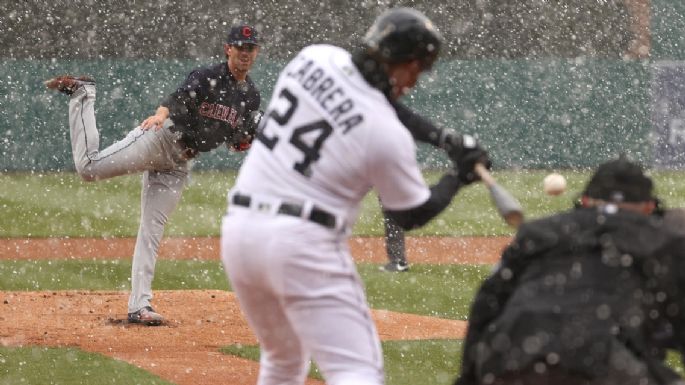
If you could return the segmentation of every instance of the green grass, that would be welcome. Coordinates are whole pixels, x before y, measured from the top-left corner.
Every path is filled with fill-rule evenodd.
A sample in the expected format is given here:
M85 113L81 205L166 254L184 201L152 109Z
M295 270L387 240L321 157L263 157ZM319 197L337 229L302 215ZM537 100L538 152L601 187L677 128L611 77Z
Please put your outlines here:
M412 384L452 384L459 371L461 363L462 340L424 340L422 341L391 341L383 342L384 360L387 384L397 385Z
M93 353L89 353L73 348L54 348L34 347L12 348L0 346L0 385L29 385L33 384L72 385L136 384L145 385L170 385L172 384L146 371L124 362Z
M260 356L260 351L258 345L247 345L237 344L220 348L220 352L231 355L259 362ZM323 380L321 373L316 363L312 362L310 369L307 376L315 379Z
M440 340L400 341L388 341L382 342L386 381L386 385L433 384L437 385L444 384L452 384L458 374L461 363L462 340ZM238 344L224 347L219 350L223 353L229 354L248 359L258 361L260 354L258 345L242 345ZM685 375L685 369L682 363L680 354L669 350L666 361L668 366L674 370L681 376ZM319 370L314 362L308 376L317 379L323 379Z
M411 274L388 274L378 270L379 265L364 263L357 266L365 284L369 305L374 308L454 319L465 319L470 301L479 285L491 267L486 266L464 265L413 265ZM100 261L64 260L50 260L16 261L0 260L0 290L22 291L27 290L130 290L130 276L131 264L129 260ZM220 262L214 261L161 260L157 262L153 290L211 289L231 290Z
M0 175L0 211L0 237L76 237L135 236L138 224L140 185L140 176L126 176L96 183L84 183L73 173ZM411 274L389 274L379 272L375 264L359 264L358 268L365 283L369 305L374 308L454 319L465 319L474 293L489 270L488 266L413 265ZM0 348L0 384L88 384L113 383L161 384L166 383L141 370L121 362L71 349L30 348ZM58 260L0 261L0 290L129 290L130 260L105 261ZM388 384L421 383L450 384L457 372L461 341L392 341L383 343ZM236 176L231 172L205 172L195 174L166 230L165 236L218 236L219 222L226 207L225 197ZM468 235L510 235L512 230L504 225L493 207L483 186L475 185L463 189L448 209L423 229L412 231L410 235L463 236ZM520 200L529 219L571 208L573 199L581 192L589 176L589 172L561 170L569 182L569 192L559 197L548 197L541 192L541 182L548 170L495 172L496 178ZM177 261L159 260L153 289L230 289L219 261ZM653 172L658 194L669 207L685 207L685 173L677 171ZM360 219L354 230L355 235L383 235L383 230L377 197L372 192L364 199ZM257 347L238 347L225 350L238 355L259 353ZM683 370L676 356L671 354L668 361L682 374ZM427 180L434 183L439 173L426 173Z
M387 385L432 384L438 385L443 384L451 384L457 375L460 365L462 345L461 340L424 340L420 341L384 341L382 345ZM259 360L259 346L230 345L221 349L221 352L256 361ZM322 381L323 378L317 366L313 363L308 376Z
M0 237L101 237L105 236L120 237L136 235L139 221L141 175L125 176L97 182L84 182L74 173L53 173L49 174L10 174L0 175L3 188L0 192L0 205L4 214L0 220ZM177 210L172 214L164 235L173 236L218 235L219 222L226 208L226 194L235 177L235 173L206 172L193 175Z
M681 354L675 351L668 351L667 353L666 362L668 366L676 371L681 377L685 376L685 368L683 367L682 358Z
M369 264L359 264L358 269L366 286L367 300L372 308L381 309L452 319L466 319L471 301L482 281L490 271L491 266L475 265L412 265L410 274L390 274L379 271L377 265Z
M0 220L0 237L70 237L135 236L138 228L140 199L140 175L126 176L93 183L82 182L74 173L27 174L0 174L0 208L3 214ZM218 236L220 219L226 208L226 193L235 180L235 172L195 172L178 208L172 215L166 229L165 236ZM415 230L409 235L461 236L474 235L510 235L513 231L503 223L492 204L484 186L476 184L463 189L444 212L423 228ZM495 177L520 200L528 218L535 218L570 208L573 200L581 191L589 176L587 171L562 170L568 181L569 189L563 196L549 197L542 192L541 183L548 170L535 170L515 171L507 170L495 172ZM653 173L658 192L668 206L675 207L685 206L685 171L661 171ZM372 192L364 199L359 220L354 229L356 235L383 235L383 230L377 196ZM440 172L426 172L426 178L431 184L439 178Z
M89 261L79 260L36 260L28 261L22 260L16 261L0 260L0 290L20 291L25 290L75 290L79 289L96 290L130 290L130 284L131 264L130 260ZM159 290L208 289L229 290L229 285L220 262L215 261L159 260L156 265L155 278L152 289Z

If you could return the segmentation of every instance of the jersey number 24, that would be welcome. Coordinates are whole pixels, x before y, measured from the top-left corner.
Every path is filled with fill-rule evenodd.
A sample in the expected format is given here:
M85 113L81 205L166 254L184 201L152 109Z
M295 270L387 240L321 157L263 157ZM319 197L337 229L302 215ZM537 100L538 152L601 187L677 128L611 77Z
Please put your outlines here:
M293 168L304 176L311 177L311 163L317 161L320 156L320 150L324 142L332 132L332 128L328 122L324 120L319 120L311 123L302 125L293 129L289 142L303 153L303 160L294 164ZM261 126L258 130L256 138L271 150L276 146L280 139L277 135L269 137L264 134L264 129L268 124L271 119L281 127L285 125L290 121L298 106L298 99L287 88L283 88L277 97L286 101L288 106L286 110L282 113L273 109L267 112L266 119L262 119ZM309 136L314 140L305 141L305 135Z

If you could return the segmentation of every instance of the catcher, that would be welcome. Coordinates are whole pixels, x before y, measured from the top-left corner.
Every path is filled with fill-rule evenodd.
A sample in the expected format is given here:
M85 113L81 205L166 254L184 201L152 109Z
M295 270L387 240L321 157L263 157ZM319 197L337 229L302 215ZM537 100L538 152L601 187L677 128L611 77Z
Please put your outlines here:
M685 352L685 238L668 227L678 218L664 219L653 194L653 183L640 166L623 158L601 164L588 183L577 208L521 225L513 242L503 253L499 267L482 285L471 308L468 331L464 345L461 375L454 385L556 384L629 385L685 384L677 374L663 363L665 347Z
M96 91L94 80L88 77L60 76L47 81L46 86L70 96L69 109L69 122L73 156L77 172L87 182L144 171L141 198L141 220L133 257L131 282L132 288L128 304L128 322L149 325L160 325L164 318L151 307L152 283L158 250L166 221L179 202L189 171L189 161L199 155L225 144L233 151L245 151L250 147L257 125L261 119L260 94L248 74L258 54L260 47L256 30L248 25L240 25L232 28L223 47L227 60L221 63L192 71L174 93L161 103L155 114L146 119L123 139L99 151L99 137L94 110Z

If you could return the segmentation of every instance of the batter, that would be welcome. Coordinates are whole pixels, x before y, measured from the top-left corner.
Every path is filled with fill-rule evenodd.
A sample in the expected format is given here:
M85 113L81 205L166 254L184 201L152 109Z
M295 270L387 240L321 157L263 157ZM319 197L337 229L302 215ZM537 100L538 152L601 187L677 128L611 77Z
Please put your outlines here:
M364 49L353 55L340 48L329 45L312 45L301 51L281 72L255 142L240 171L235 185L229 193L229 208L222 225L222 260L241 307L260 342L260 370L258 384L303 384L311 357L317 362L328 384L382 384L385 380L379 339L367 305L364 290L348 248L347 240L358 215L360 201L372 188L376 189L386 212L399 226L408 229L423 225L446 207L462 185L474 180L468 179L476 160L487 162L487 153L476 145L459 151L459 172L450 171L431 189L425 184L416 160L416 148L411 134L401 122L390 100L398 98L415 85L420 74L431 67L440 49L441 37L430 21L420 12L405 7L384 12L371 27L364 41Z

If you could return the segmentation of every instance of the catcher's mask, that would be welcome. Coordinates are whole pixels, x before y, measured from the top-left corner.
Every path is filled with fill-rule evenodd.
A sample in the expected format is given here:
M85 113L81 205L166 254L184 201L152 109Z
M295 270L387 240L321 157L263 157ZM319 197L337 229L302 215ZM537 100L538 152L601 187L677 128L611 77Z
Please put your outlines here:
M386 11L379 16L368 30L363 40L368 53L381 62L394 63L404 62L419 59L424 70L430 69L438 55L442 44L442 37L429 19L419 11L409 8L400 7Z

